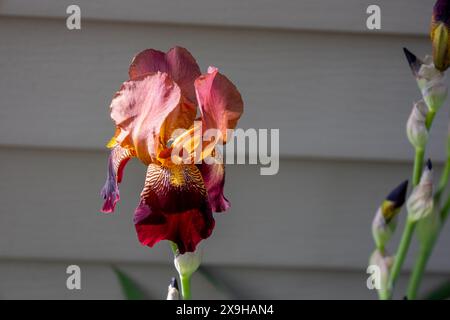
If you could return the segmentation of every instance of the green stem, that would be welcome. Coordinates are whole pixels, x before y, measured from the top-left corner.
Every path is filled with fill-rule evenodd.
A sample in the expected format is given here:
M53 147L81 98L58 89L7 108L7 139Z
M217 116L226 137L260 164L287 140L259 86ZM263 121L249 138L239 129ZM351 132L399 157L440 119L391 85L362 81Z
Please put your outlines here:
M182 276L180 273L181 289L181 293L184 300L190 300L191 298L191 276L193 275L187 276ZM169 241L172 251L175 257L179 254L178 248L177 244L171 241Z
M445 222L448 216L450 209L450 196L449 196L446 201L440 213L441 219L441 224L443 225Z
M443 207L439 213L440 217L440 228L436 232L429 236L427 240L423 243L417 259L409 282L407 294L408 299L412 300L416 299L419 288L429 259L434 248L434 246L448 216L450 209L450 195L446 201Z
M424 150L422 149L416 149L415 153L415 157L413 173L413 185L414 187L418 185L419 184L422 172L423 163L424 155Z
M450 195L446 201L440 212L440 227L434 234L430 235L428 240L422 244L418 257L416 261L409 281L407 293L408 299L412 300L416 299L419 288L428 262L439 234L450 210ZM442 173L437 191L434 198L435 205L439 205L443 193L448 183L450 175L450 149L447 150L447 159ZM449 138L448 137L450 143L450 136Z
M429 131L430 129L436 114L436 111L433 110L429 110L428 114L427 112L426 121L426 127Z
M441 176L440 182L436 193L435 198L436 203L439 203L441 197L447 185L450 175L450 156L448 156L447 159L443 172Z
M392 297L393 289L401 270L403 264L406 257L407 252L409 248L414 230L415 230L416 222L407 219L406 223L397 253L394 260L394 264L392 268L390 277L389 282L388 289L390 293L390 298Z
M389 298L392 298L393 290L396 282L399 275L408 251L415 228L416 222L408 220L407 218L405 227L403 231L402 237L394 260L394 264L391 270L388 286ZM424 150L416 148L415 155L413 174L413 185L414 187L418 185L420 181L422 171L424 154Z
M427 241L423 243L419 252L419 255L416 261L409 281L407 293L408 299L412 300L416 299L419 288L428 262L441 229L447 218L450 210L450 195L439 213L440 217L440 227L434 234L430 235ZM447 137L447 158L434 199L435 205L439 205L442 196L448 183L450 175L450 136ZM428 129L430 127L436 113L434 113L428 115L426 124Z
M182 276L180 275L181 284L181 288L182 294L184 300L191 300L191 275L189 276Z
M417 259L414 266L412 274L410 278L407 293L407 298L410 300L415 300L417 296L418 290L429 259L431 255L435 242L438 233L431 236L428 242L422 246Z
M389 300L390 298L390 290L385 288L383 289L378 290L379 301L380 300Z

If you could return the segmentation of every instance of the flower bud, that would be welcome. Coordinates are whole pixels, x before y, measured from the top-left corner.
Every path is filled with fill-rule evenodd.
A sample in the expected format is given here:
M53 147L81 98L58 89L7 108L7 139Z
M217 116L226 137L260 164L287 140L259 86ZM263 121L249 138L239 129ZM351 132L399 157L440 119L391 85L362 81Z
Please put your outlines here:
M432 21L431 28L431 36L433 51L433 60L435 65L437 69L443 72L449 68L450 64L450 0L438 0L435 5L433 11Z
M175 277L173 277L169 285L168 290L167 300L180 300L179 290L177 281Z
M445 77L443 73L436 69L430 56L426 56L424 61L419 60L415 55L405 48L404 49L405 54L413 73L416 78L418 86L421 91L424 100L430 111L437 112L443 104L446 98L447 98L448 88L445 82Z
M430 160L428 160L425 168L422 174L421 179L419 183L414 189L407 202L408 218L411 221L417 221L426 217L432 213L434 208L433 193L433 178L432 165Z
M181 278L182 277L190 277L199 267L201 263L201 259L202 253L201 249L198 249L194 252L187 252L183 254L179 254L175 256L174 261L175 266Z
M424 150L428 140L428 131L426 127L426 120L428 109L424 101L422 100L414 105L411 113L409 118L407 122L407 135L410 142L415 148Z
M406 194L408 183L407 179L390 192L379 208L372 223L372 232L376 245L379 250L384 251L384 247L390 239L395 230L397 223L397 216L401 209L405 201Z
M389 296L389 290L390 292L389 283L390 270L393 264L394 258L385 254L378 250L375 250L371 256L369 261L370 267L377 267L379 272L375 273L377 275L373 279L369 279L376 281L370 287L375 286L378 290L380 297L384 297ZM368 285L369 288L369 282Z

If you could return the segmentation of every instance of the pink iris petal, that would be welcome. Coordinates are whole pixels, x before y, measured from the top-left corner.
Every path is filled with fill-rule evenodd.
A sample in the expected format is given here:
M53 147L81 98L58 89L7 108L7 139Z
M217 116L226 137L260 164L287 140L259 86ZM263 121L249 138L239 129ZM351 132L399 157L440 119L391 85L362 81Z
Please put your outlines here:
M193 103L195 103L195 97L194 80L201 74L200 69L196 61L189 51L181 47L174 47L166 53L152 49L145 50L136 55L131 64L129 70L129 76L131 80L147 73L153 73L158 71L168 73L181 89L184 95Z
M208 73L200 76L195 82L197 99L202 116L203 128L205 130L213 128L221 131L224 143L227 139L226 134L226 129L234 129L243 111L243 100L238 90L230 80L219 72L217 68L209 67Z
M177 124L169 124L165 122L168 119L175 122L179 120L183 120L184 125L185 119L179 119L176 117L169 117L172 113L195 114L196 110L192 104L186 102L182 96L179 86L165 73L158 72L151 74L147 74L125 82L113 99L111 105L111 117L123 132L127 132L129 136L117 138L119 143L130 140L136 152L136 156L145 164L149 164L156 158L160 148L160 134L169 135L168 128L172 129L177 127Z
M108 159L108 169L106 182L101 191L101 195L104 199L104 203L101 211L105 213L110 213L114 211L116 203L120 200L120 197L118 185L121 182L123 174L123 170L126 164L132 156L132 153L127 149L123 148L119 146L115 146L111 151L111 153Z
M205 186L207 191L210 204L213 212L223 212L227 210L230 206L229 202L224 196L225 170L223 163L219 163L209 164L203 163L198 166L203 178Z

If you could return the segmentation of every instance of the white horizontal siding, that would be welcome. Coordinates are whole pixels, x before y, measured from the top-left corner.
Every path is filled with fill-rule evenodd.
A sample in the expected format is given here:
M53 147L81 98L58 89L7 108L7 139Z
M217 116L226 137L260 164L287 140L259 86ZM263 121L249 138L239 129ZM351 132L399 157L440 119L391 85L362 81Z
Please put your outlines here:
M198 299L353 299L376 299L376 292L367 290L366 283L367 275L362 272L348 272L325 270L277 269L218 267L207 266L208 271L214 278L222 283L224 289L219 289L210 282L199 272L194 274L192 284L193 298ZM49 262L11 261L0 260L0 299L123 299L123 295L116 277L109 264L102 264L81 262L72 259L67 261ZM145 292L147 299L165 299L168 282L174 274L173 265L137 264L118 263L117 267L128 275ZM67 265L76 264L81 267L81 290L67 290L66 285L67 276L66 271ZM426 292L447 279L446 275L428 274L422 292ZM398 284L398 298L402 297L406 282L404 277L400 277Z
M217 224L212 237L205 243L205 262L218 265L293 267L320 267L364 270L373 245L371 238L370 224L379 203L390 189L408 177L411 169L409 165L303 160L283 160L277 176L260 176L257 166L228 166L226 192L232 204L231 212L216 215ZM102 203L98 192L104 181L107 153L93 152L37 151L1 148L0 167L2 171L0 203L0 257L12 258L59 259L76 259L90 261L164 262L171 258L167 243L161 243L153 249L142 247L136 238L132 217L143 184L145 169L138 161L132 162L126 169L124 181L121 187L121 199L116 214L108 215L97 213ZM447 272L450 266L447 244L450 239L450 233L444 232L431 264L431 270Z
M202 25L267 28L272 28L358 32L371 32L366 27L366 10L369 5L376 4L380 6L382 15L382 29L374 33L390 33L427 34L434 0L379 0L375 1L367 0L264 0L229 0L225 1L209 0L130 0L126 1L116 0L79 0L75 3L70 0L41 0L37 1L17 0L2 0L0 4L0 15L10 16L48 17L66 19L66 7L71 4L78 4L81 8L83 18L88 19L121 21Z
M0 145L102 149L114 129L107 113L111 97L127 76L127 67L132 56L143 48L152 47L165 50L177 44L190 48L204 71L209 64L215 64L231 77L241 91L245 101L245 113L240 124L244 128L279 128L281 156L392 160L410 160L413 152L405 136L405 124L414 100L419 99L419 93L400 48L407 46L421 55L430 50L427 38L414 37L267 31L182 27L128 24L86 23L81 32L68 31L61 20L1 19L0 24L0 66L2 73L0 80ZM447 121L447 107L438 118L430 153L433 159L443 159Z
M229 213L217 216L217 226L212 237L205 242L205 264L226 281L240 298L375 298L365 287L365 268L372 246L370 223L379 202L392 187L410 175L412 151L403 132L412 102L420 96L400 50L403 45L422 55L431 50L429 40L425 36L431 4L423 1L379 1L383 11L383 31L373 33L364 31L364 1L309 1L281 1L274 12L272 1L260 1L256 11L254 1L191 1L192 8L180 2L138 1L124 2L81 1L84 19L82 31L67 31L64 19L65 1L26 2L5 0L0 3L0 158L0 298L121 298L121 293L108 264L117 263L144 284L153 299L164 295L173 267L164 264L171 260L170 248L163 243L151 249L140 246L135 235L132 217L142 186L145 168L135 161L127 167L117 214L107 216L97 212L102 202L98 194L104 180L107 156L104 144L113 132L107 109L112 95L126 77L129 60L137 52L148 46L164 50L179 44L190 49L204 70L211 64L216 64L238 85L246 102L245 114L240 123L243 128L280 128L281 154L280 174L270 177L260 176L257 166L228 166L226 189L233 206ZM449 249L450 231L448 225L430 262L430 270L447 274L450 267ZM448 114L447 107L437 119L429 154L435 160L443 160ZM86 288L79 293L65 290L65 265L81 264L87 275ZM220 298L224 296L198 275L193 285L198 298ZM430 274L426 287L446 277ZM350 33L308 32L304 30L327 31L331 29ZM229 24L239 28L220 28Z

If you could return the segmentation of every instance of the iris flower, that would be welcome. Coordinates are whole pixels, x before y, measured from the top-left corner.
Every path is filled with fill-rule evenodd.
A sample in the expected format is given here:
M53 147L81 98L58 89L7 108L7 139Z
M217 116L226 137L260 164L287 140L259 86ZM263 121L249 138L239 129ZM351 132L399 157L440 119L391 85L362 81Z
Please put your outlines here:
M113 212L116 204L120 199L118 185L122 179L124 166L132 158L138 158L147 168L144 186L134 216L134 222L139 240L143 245L152 246L162 240L170 240L177 244L180 253L193 252L200 241L209 237L213 230L215 223L212 212L224 212L230 205L223 193L225 172L223 163L219 162L208 164L204 161L198 164L173 161L171 155L174 145L192 140L195 119L201 121L202 132L211 129L219 130L222 138L209 144L209 152L202 155L200 160L213 152L211 146L227 142L226 130L234 129L243 111L243 103L240 93L230 80L213 67L209 67L207 73L201 74L200 69L192 55L184 48L174 47L166 53L148 48L135 56L129 68L129 78L114 96L110 105L111 117L116 127L115 135L107 145L111 150L108 162L108 170L106 182L101 192L104 199L102 212ZM181 136L174 136L178 129L187 129ZM191 148L186 148L191 155L195 152ZM197 119L197 106L201 116Z
M434 63L437 69L441 71L444 71L448 69L450 65L450 0L438 0L434 7L432 19L431 30L431 36L433 47L433 57Z

